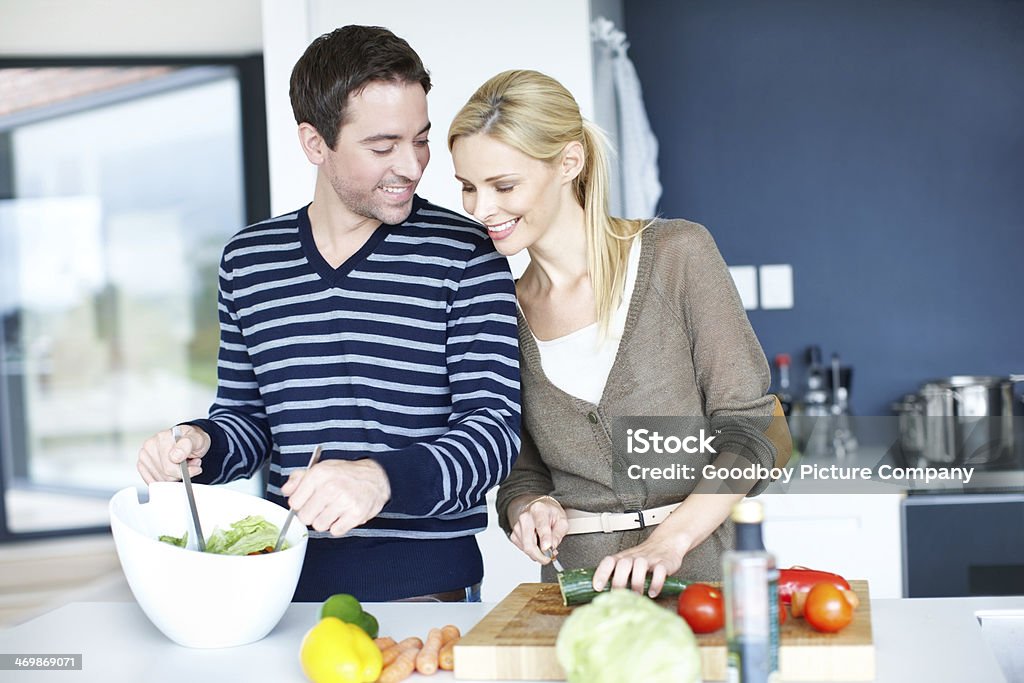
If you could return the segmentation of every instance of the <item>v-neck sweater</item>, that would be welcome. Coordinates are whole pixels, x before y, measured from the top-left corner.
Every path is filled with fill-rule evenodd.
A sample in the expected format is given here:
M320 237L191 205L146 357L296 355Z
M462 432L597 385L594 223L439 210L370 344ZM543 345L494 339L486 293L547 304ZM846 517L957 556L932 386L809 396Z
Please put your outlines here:
M554 386L544 374L538 349L522 311L518 311L523 418L522 449L509 477L500 485L497 504L500 525L509 533L508 503L517 496L550 494L565 507L594 512L621 512L681 502L696 487L697 480L679 480L673 490L646 491L642 486L618 488L613 473L612 420L617 417L646 416L705 417L716 435L715 449L740 455L771 469L777 449L764 432L769 427L775 400L768 392L770 377L767 361L746 316L733 281L710 233L703 226L683 220L655 220L644 230L638 272L620 344L600 401L595 404L572 396ZM606 555L637 544L654 530L643 530L566 536L558 550L564 566L592 566ZM678 575L694 579L712 579L720 576L720 553L732 545L732 526L724 523L709 539L688 554ZM712 455L696 454L686 462L699 468L711 462ZM767 486L767 479L756 484L753 494ZM547 566L544 578L553 578Z
M229 241L221 261L218 305L221 331L217 396L207 419L193 421L209 433L213 444L202 461L201 483L220 483L253 475L267 463L267 498L287 507L280 489L291 473L305 467L315 446L323 445L322 460L373 458L389 476L392 497L378 516L338 539L312 529L296 600L321 600L333 593L348 591L361 599L387 600L463 588L481 580L482 561L474 535L487 527L486 493L507 475L518 451L520 411L514 287L507 263L479 224L416 197L411 215L399 225L380 225L354 254L335 269L317 250L306 208L244 228Z

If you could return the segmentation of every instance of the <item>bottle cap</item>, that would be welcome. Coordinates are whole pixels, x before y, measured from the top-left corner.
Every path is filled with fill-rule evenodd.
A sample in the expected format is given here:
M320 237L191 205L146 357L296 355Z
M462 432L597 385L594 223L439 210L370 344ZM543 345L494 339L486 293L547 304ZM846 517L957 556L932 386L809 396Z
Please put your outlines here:
M785 353L780 353L775 356L775 362L777 366L789 366L791 363L791 358L789 354Z
M749 524L758 524L763 522L764 518L763 506L760 502L745 497L744 499L735 504L732 510L731 517L732 521L736 523Z

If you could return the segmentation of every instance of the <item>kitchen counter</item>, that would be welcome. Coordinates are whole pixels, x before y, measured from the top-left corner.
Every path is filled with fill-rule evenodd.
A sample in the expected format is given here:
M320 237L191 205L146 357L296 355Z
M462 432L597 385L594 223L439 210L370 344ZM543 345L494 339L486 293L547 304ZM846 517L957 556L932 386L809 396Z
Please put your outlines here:
M904 479L894 475L894 470L904 471L908 469L940 466L919 460L904 462L895 450L878 446L862 446L842 457L822 452L808 452L789 462L786 469L791 470L790 481L777 480L766 489L765 493L798 494L894 494L927 495L931 494L1024 493L1024 455L999 464L976 464L969 483L957 479L928 481ZM829 469L834 466L837 472L846 474L829 474ZM861 472L866 469L871 472L866 479ZM859 471L848 478L853 470ZM956 467L972 467L961 464Z
M0 654L83 654L82 671L0 672L0 681L16 681L196 683L207 681L305 681L298 663L299 644L305 631L316 622L319 604L293 603L277 627L263 640L247 646L218 650L195 650L174 645L153 626L134 602L75 602L0 633ZM973 614L979 610L1024 610L1024 597L960 598L872 601L874 638L876 646L878 683L1001 683L1005 680ZM451 604L369 603L366 608L378 616L382 633L398 639L413 635L424 637L430 627L453 623L465 632L483 617L494 604ZM451 673L441 672L428 679L440 683L455 680ZM429 680L416 674L408 681Z

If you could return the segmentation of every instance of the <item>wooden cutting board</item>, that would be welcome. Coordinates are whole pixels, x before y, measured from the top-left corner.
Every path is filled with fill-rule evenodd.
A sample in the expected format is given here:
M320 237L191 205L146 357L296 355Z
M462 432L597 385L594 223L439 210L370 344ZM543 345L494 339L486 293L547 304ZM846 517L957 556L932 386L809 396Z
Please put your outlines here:
M559 629L574 608L563 606L557 584L525 583L518 586L459 641L455 648L455 677L465 679L500 680L565 680L565 673L556 659L555 644ZM869 592L867 581L850 581L851 586L861 600L850 625L837 634L826 634L815 631L802 619L787 618L780 631L780 678L784 681L869 681L875 679L875 654L872 636ZM723 629L715 633L697 635L702 657L703 681L726 680L726 643ZM675 610L677 597L657 599L667 609Z

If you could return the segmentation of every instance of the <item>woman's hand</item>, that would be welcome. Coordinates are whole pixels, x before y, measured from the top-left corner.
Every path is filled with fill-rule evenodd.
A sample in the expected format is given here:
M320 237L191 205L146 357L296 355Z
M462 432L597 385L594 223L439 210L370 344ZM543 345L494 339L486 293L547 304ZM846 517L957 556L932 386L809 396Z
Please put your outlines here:
M688 495L655 530L645 541L630 549L605 557L596 568L593 580L594 590L601 591L610 579L612 587L629 587L642 594L646 575L651 574L651 583L648 593L653 598L660 593L666 577L678 571L687 552L701 544L727 519L734 503L743 498L743 494L694 493ZM731 467L744 462L738 457L724 452L715 460L716 465ZM698 488L709 482L701 481Z
M551 496L533 496L527 495L513 500L509 508L510 521L513 525L510 540L530 558L542 564L547 564L552 560L545 554L546 550L557 548L568 529L567 515L561 505Z
M645 541L632 548L603 558L596 568L593 579L593 586L596 591L602 591L610 578L613 589L628 587L638 593L643 593L646 576L651 573L651 582L648 595L653 598L659 594L668 575L673 574L679 570L684 556L690 545L683 537L668 533L660 534L660 527Z

